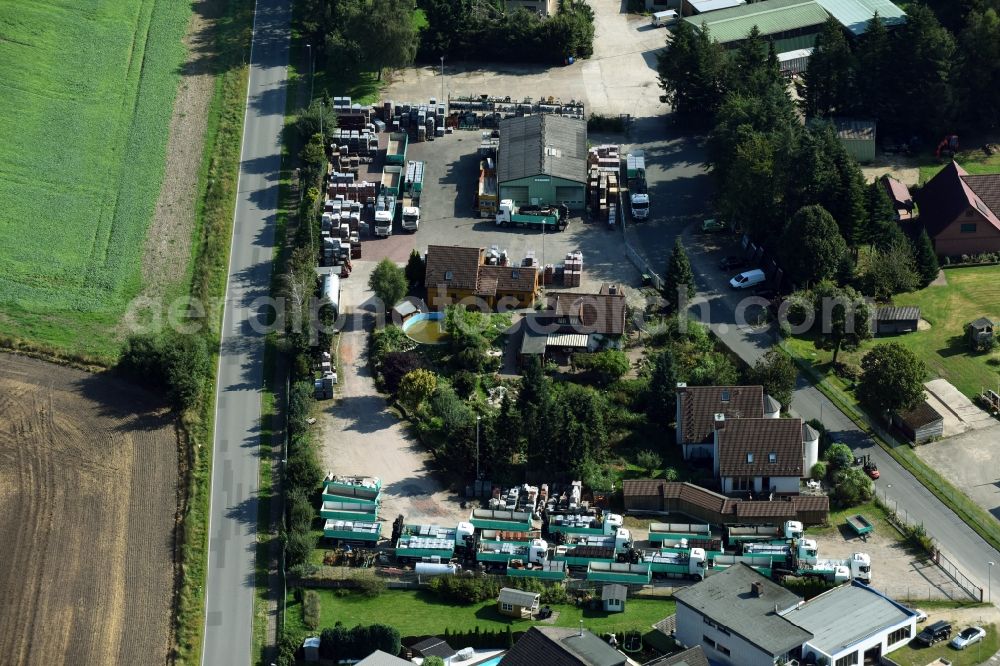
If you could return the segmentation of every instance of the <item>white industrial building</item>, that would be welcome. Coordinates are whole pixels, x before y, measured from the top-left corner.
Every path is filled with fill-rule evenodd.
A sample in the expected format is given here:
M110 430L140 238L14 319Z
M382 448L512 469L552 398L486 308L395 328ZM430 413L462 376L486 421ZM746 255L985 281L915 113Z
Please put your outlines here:
M908 643L915 634L916 613L863 583L851 581L806 601L743 564L738 564L676 593L676 639L685 646L700 645L711 662L734 666L773 666L792 660L826 661L831 666L851 666L868 663L878 663L881 657Z

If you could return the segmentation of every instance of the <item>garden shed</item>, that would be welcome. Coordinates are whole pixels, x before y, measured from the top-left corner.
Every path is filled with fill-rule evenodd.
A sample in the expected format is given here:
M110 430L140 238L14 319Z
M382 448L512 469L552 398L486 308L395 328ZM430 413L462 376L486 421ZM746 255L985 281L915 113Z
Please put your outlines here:
M944 419L927 401L923 401L909 411L897 412L892 415L892 423L901 430L910 441L916 444L921 444L935 438L942 437L944 432Z
M624 612L628 589L626 586L618 584L608 584L603 587L602 592L602 607L605 612Z
M882 306L876 310L876 334L880 335L912 332L917 330L920 318L920 308L915 306L896 307L892 306Z
M985 317L981 317L967 324L967 331L970 345L974 348L988 347L993 344L995 322Z
M876 121L869 119L861 119L838 117L833 119L833 123L836 134L840 142L848 153L857 161L862 164L871 162L875 159L876 141Z
M500 614L505 616L517 618L530 618L538 612L540 601L540 594L509 588L502 588L498 596L497 607Z

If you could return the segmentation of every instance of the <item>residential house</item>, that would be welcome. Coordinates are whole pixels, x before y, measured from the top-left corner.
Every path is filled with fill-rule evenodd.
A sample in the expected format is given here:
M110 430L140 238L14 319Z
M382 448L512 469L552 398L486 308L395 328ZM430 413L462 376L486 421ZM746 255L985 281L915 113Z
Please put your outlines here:
M644 666L710 666L705 654L700 645L695 646L674 654L656 659L645 664Z
M953 160L920 189L914 197L919 211L919 217L932 240L936 253L941 256L957 256L996 252L1000 250L1000 174L980 175L970 175Z
M765 395L761 386L717 386L689 387L684 383L677 384L675 437L678 444L682 446L685 459L709 458L724 493L745 492L764 495L798 493L799 479L808 474L818 458L818 434L799 419L780 419L780 403Z
M510 588L502 588L499 594L497 602L497 607L500 614L511 617L520 618L531 618L534 614L538 612L540 601L540 593L527 592Z
M578 629L547 626L536 626L529 629L501 659L499 666L603 666L625 666L627 662L625 655L594 634L582 628Z
M625 330L627 308L624 288L620 285L604 283L597 294L561 292L552 292L547 295L543 309L525 316L518 324L521 332L520 363L532 357L546 358L553 354L595 351L606 348L620 348Z
M478 299L490 307L495 307L499 304L509 307L531 307L539 291L539 269L535 266L520 266L506 264L505 254L498 258L487 254L485 248L431 245L426 256L425 284L427 289L427 303L432 307L437 308L466 299Z
M771 502L768 498L752 500L728 497L688 482L669 482L662 479L628 479L623 482L623 497L626 510L653 511L674 514L683 514L707 523L720 525L781 524L789 520L795 520L807 525L823 524L827 521L829 510L829 498L825 495L787 495L775 497Z
M605 612L624 612L628 589L626 586L618 584L606 584L602 589L602 593L601 597L602 603L602 607Z
M794 659L803 662L846 666L881 663L881 657L906 644L915 635L916 613L863 583L851 581L806 601L742 563L709 577L700 583L677 591L676 637L681 644L688 646L700 645L712 663L736 666L774 666Z
M376 651L355 664L355 666L413 666L412 662L400 658L377 649Z
M895 217L897 221L905 222L914 218L914 200L907 186L900 181L888 175L884 175L880 180L881 185L885 190L892 204L895 211Z

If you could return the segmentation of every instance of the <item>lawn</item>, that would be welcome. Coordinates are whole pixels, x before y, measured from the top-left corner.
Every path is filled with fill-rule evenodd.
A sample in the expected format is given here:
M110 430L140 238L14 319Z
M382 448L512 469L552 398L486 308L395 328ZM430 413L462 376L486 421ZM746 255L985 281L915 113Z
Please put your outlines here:
M955 156L955 160L970 174L987 174L1000 173L1000 153L995 153L991 156L986 156L981 149L977 148L972 150L961 151ZM940 171L947 162L943 159L934 158L930 153L927 157L927 163L922 164L919 168L919 180L921 184L925 183Z
M110 334L141 285L141 261L146 233L160 189L168 130L184 49L181 42L191 14L191 3L168 0L118 0L114 2L82 3L75 0L40 0L0 3L0 90L6 106L0 117L0 198L5 204L0 210L0 324L5 334L68 353L107 358L117 354L115 336Z
M884 510L871 501L863 504L845 509L830 510L827 525L819 525L810 527L805 530L806 535L812 537L826 537L843 534L854 538L854 532L847 523L847 518L860 513L873 524L875 532L883 537L897 541L903 541L903 537L899 533L887 520Z
M939 658L945 659L953 666L971 666L987 662L998 651L998 637L995 625L986 625L987 636L979 643L960 651L951 648L946 641L927 648L912 643L889 654L889 658L901 666L923 666L930 663ZM965 625L955 625L953 632L954 637ZM924 625L918 625L919 630Z
M510 625L514 631L525 631L533 625L531 621L508 618L498 614L494 600L462 607L442 602L427 591L389 590L374 598L367 598L355 593L345 593L326 589L319 590L322 606L321 627L329 627L340 621L350 626L357 624L385 623L397 628L403 636L412 636L444 633L446 629L453 631L473 630L478 626L481 630L504 629ZM554 625L565 627L578 627L582 619L586 628L595 633L636 630L646 633L654 623L676 612L673 599L628 599L624 613L609 613L581 609L571 605L556 605L551 607L559 614ZM286 622L293 627L302 627L301 604L289 593Z
M867 342L856 351L841 352L840 360L858 364L862 356L873 344L890 341L897 342L909 348L926 364L931 377L941 377L948 380L967 396L972 397L980 393L983 387L997 388L997 371L1000 367L1000 351L982 354L971 353L965 343L963 328L966 323L980 316L1000 317L1000 266L946 269L947 286L932 286L916 292L897 295L893 303L898 306L913 305L921 307L921 317L931 324L931 329L895 336L879 337ZM786 340L788 350L813 365L820 373L825 373L832 355L830 351L816 349L810 339L796 338Z

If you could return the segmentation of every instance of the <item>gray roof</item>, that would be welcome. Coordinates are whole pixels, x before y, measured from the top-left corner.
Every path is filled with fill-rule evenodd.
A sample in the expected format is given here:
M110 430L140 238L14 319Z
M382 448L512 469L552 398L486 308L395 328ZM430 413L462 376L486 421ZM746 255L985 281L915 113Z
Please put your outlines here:
M527 592L511 588L502 588L499 594L498 601L522 607L531 607L540 597L540 593Z
M778 400L767 394L764 394L764 408L766 413L775 412L780 412L781 408L781 404Z
M882 23L889 26L897 25L905 22L906 16L902 9L889 0L816 0L819 4L839 22L846 29L856 36L866 33L869 22L877 11Z
M540 355L545 354L548 337L546 334L530 330L530 327L523 327L520 353L527 355Z
M586 176L587 134L585 121L551 115L543 114L500 120L500 144L498 158L498 179L500 183L541 175L553 176L585 184Z
M627 596L627 589L624 585L616 584L609 584L603 586L602 593L602 601L605 601L613 599L626 600Z
M657 659L647 663L643 666L709 666L709 662L706 657L700 645L695 646L675 654Z
M803 442L814 440L819 438L819 433L811 426L807 423L803 423L802 430L802 436Z
M549 626L536 626L528 630L506 654L500 662L500 666L537 666L541 664L548 666L623 666L626 662L626 657L589 631Z
M843 117L835 117L832 122L838 138L843 139L875 140L876 136L876 121L868 119L859 119Z
M377 650L354 666L413 666L412 662L400 658L380 650Z
M734 633L773 656L783 655L793 648L800 646L812 638L812 634L787 620L779 614L799 604L802 600L796 595L761 575L743 563L731 567L692 586L678 590L675 594L676 600ZM762 595L754 594L751 585L759 582L762 586Z
M876 317L878 321L903 321L918 320L920 317L920 308L916 306L880 306L876 312Z
M897 628L914 616L914 612L893 601L879 592L861 583L851 582L823 593L784 615L786 619L815 636L808 643L828 654L835 654L864 639L886 630Z
M450 646L447 642L437 637L430 637L412 646L412 649L425 657L432 656L436 656L443 659L447 659L457 654L457 651Z

